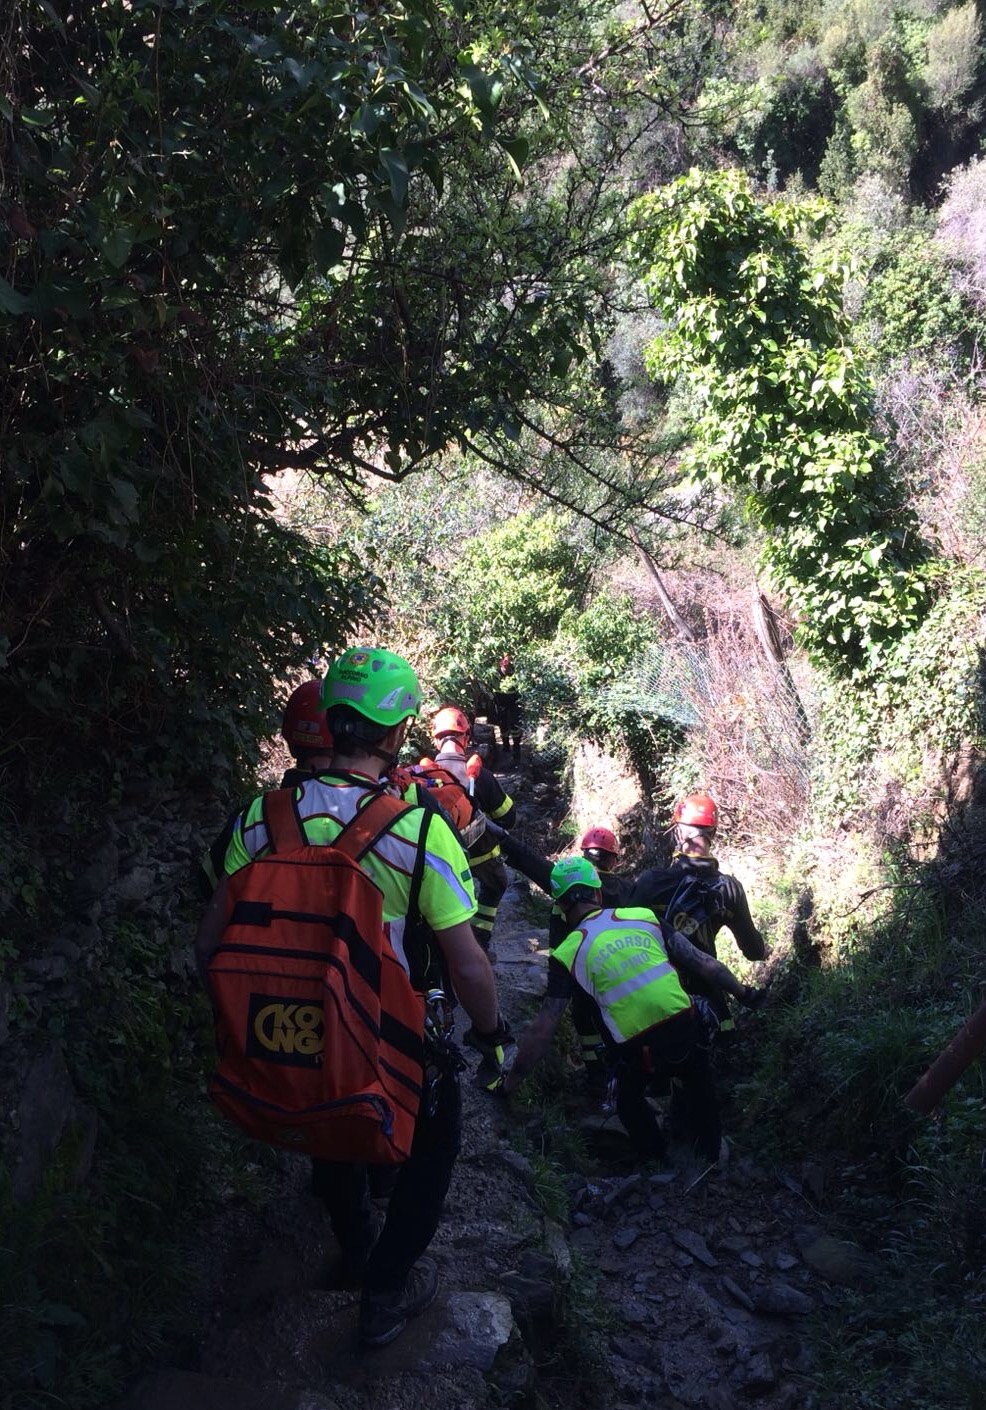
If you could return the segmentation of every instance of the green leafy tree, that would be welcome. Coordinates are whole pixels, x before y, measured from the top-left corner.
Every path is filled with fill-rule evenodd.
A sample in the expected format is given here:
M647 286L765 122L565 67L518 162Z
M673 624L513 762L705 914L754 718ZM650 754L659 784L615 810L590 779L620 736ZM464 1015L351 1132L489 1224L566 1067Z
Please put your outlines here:
M905 47L895 34L887 33L875 44L867 54L867 76L864 82L849 93L846 100L846 112L853 128L852 142L863 169L875 172L896 188L905 187L919 143L921 112L915 88L915 75Z
M513 655L523 676L523 655L529 644L551 642L565 613L584 602L591 585L592 562L570 525L554 511L524 510L488 532L465 542L445 573L445 594L434 610L440 640L452 645L452 655L480 679L495 682L497 660L505 651Z
M330 479L335 494L361 501L371 475L399 479L456 445L569 503L589 484L599 486L599 515L630 514L656 477L611 468L621 429L604 367L609 273L627 197L619 182L641 144L698 82L708 25L693 0L614 21L604 0L585 0L564 10L439 0L393 0L377 5L232 6L224 0L110 0L64 15L59 1L14 0L0 63L0 161L5 177L0 236L0 354L11 373L0 392L5 447L0 479L0 643L5 661L0 733L19 739L25 714L51 715L54 699L77 701L76 736L124 748L152 703L176 733L188 728L187 702L231 695L251 703L224 742L231 747L264 723L253 709L273 673L352 632L373 609L376 586L366 564L342 552L315 552L273 516L266 475L301 467ZM672 50L694 66L683 86L668 66ZM665 463L645 444L633 464ZM43 691L39 684L51 661L63 672ZM241 610L247 595L277 618Z
M923 75L932 104L949 117L969 126L978 122L983 114L983 101L972 97L980 82L983 60L982 37L982 23L973 0L948 10L929 32L927 42L927 60Z
M687 466L696 479L709 476L747 491L749 510L764 530L763 564L797 612L802 637L810 652L842 672L874 672L882 665L889 648L921 618L929 593L919 570L927 553L891 474L884 445L871 428L871 388L851 344L841 305L841 273L837 266L815 267L802 237L821 228L826 212L818 203L760 202L741 173L693 173L637 203L632 214L631 250L651 298L667 326L646 352L650 374L665 381L683 375L699 392L702 408Z
M108 0L62 21L57 5L16 4L1 57L0 160L8 177L0 242L0 338L11 375L0 394L5 430L0 528L0 643L6 668L0 725L31 754L19 713L26 703L39 721L74 702L73 741L97 740L112 753L149 734L184 737L183 762L209 763L235 752L264 724L271 679L314 649L337 644L373 611L374 576L346 550L319 548L276 522L264 475L305 456L327 405L338 420L333 466L344 482L375 432L397 447L414 438L363 380L334 377L331 360L283 333L299 322L301 284L333 287L333 271L360 267L362 358L379 369L393 359L367 346L395 299L389 270L370 281L374 252L402 230L412 180L440 188L449 158L489 149L504 89L536 87L523 46L489 29L473 31L453 11L429 2L330 10L309 0L293 9ZM317 331L322 350L345 342L328 313ZM507 165L511 132L495 150Z

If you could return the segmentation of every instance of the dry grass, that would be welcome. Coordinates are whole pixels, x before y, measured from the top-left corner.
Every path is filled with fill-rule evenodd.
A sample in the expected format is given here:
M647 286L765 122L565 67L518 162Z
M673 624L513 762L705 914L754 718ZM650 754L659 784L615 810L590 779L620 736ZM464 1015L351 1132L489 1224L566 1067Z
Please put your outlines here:
M901 362L892 368L880 386L880 409L893 436L894 452L915 483L914 506L928 538L937 542L948 556L969 565L983 562L983 482L986 477L986 415L981 398L986 386L986 370L981 353L968 370L949 365L930 367Z

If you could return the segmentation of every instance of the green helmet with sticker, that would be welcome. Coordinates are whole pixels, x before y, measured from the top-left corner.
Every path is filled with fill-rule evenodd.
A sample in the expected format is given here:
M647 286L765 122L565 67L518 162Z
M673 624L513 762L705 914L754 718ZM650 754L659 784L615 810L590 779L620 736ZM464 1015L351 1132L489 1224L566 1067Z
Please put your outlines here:
M596 867L583 856L571 856L562 859L555 863L551 871L550 878L551 895L553 900L560 901L573 887L582 887L591 891L600 889L600 879Z
M322 686L321 705L324 710L344 704L372 722L390 728L417 714L423 698L417 676L408 662L397 654L384 649L357 647L347 650L331 665Z

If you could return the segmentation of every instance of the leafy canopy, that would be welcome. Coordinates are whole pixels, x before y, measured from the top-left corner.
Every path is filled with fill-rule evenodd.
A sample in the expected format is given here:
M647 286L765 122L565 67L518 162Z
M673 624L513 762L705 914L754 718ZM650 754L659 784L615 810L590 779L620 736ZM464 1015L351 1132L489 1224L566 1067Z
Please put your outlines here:
M359 497L358 471L376 441L412 458L427 444L428 401L407 383L408 351L393 334L402 301L393 266L415 258L407 217L418 186L432 216L451 172L473 168L513 192L523 151L515 127L526 107L538 112L529 45L492 9L411 0L365 8L304 0L289 9L214 0L106 0L62 18L60 6L17 0L0 64L0 162L7 182L0 235L0 357L11 372L0 390L5 443L0 485L0 730L28 758L51 732L25 730L75 702L74 739L113 752L155 737L161 753L212 769L223 756L246 753L263 725L272 680L313 650L338 645L376 610L377 585L370 567L346 547L313 544L276 519L264 473L316 460ZM511 91L517 94L506 128L497 119Z
M261 730L270 681L313 650L330 648L366 622L380 602L371 564L348 550L313 547L276 518L266 474L289 468L325 475L335 496L363 502L369 475L399 479L456 444L570 504L590 484L598 517L631 512L663 479L663 462L645 445L636 464L655 466L641 481L611 463L622 432L603 370L612 259L619 247L628 169L647 133L658 131L704 66L709 28L695 0L675 0L614 21L607 0L505 8L485 0L388 0L372 6L304 0L285 8L249 0L105 0L64 13L59 1L14 0L0 60L0 162L6 182L0 227L0 356L12 372L0 388L5 453L0 486L0 736L21 745L26 719L56 719L63 699L77 701L76 737L113 751L147 736L151 717L163 742L188 735L207 767ZM669 64L672 51L688 61L684 86Z

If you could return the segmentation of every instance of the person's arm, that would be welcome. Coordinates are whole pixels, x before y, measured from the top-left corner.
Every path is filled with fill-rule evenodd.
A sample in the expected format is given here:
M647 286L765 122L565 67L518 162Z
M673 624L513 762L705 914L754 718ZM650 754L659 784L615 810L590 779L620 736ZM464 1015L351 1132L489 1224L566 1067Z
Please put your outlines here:
M476 782L476 798L487 818L495 822L502 828L510 829L516 821L516 809L512 799L506 793L492 771L484 766Z
M728 967L696 947L682 934L669 928L663 933L668 959L678 968L744 1001L749 993L749 987L736 977Z
M548 1051L555 1033L567 1007L569 999L567 994L546 996L538 1013L521 1036L514 1062L504 1076L502 1087L503 1094L509 1096L517 1089L522 1081L531 1074Z
M489 829L499 841L504 856L510 864L531 880L550 897L550 889L551 863L541 855L509 835L502 827L495 825Z
M763 936L754 924L745 891L740 882L733 876L721 876L718 888L722 905L722 921L733 935L741 951L746 958L755 961L763 960L766 955L766 944Z
M477 941L470 923L465 921L446 929L435 930L434 934L444 956L455 993L478 1034L485 1035L495 1032L499 1026L499 1015L495 982L489 961Z
M195 940L195 953L197 970L201 981L207 993L211 996L208 972L210 960L220 944L225 924L226 907L227 879L224 875L219 881L200 923Z
M631 879L612 872L599 872L603 904L607 907L622 907L630 905L630 896L633 889L633 883Z

